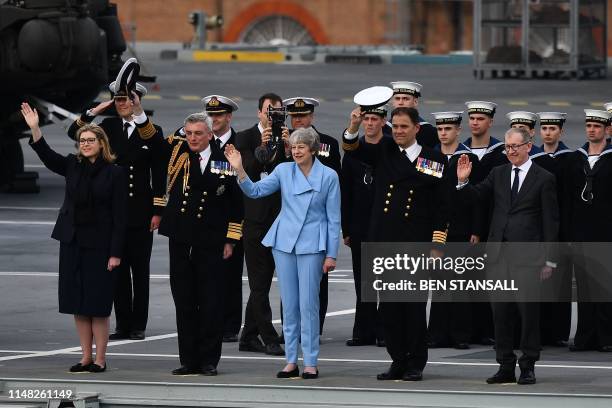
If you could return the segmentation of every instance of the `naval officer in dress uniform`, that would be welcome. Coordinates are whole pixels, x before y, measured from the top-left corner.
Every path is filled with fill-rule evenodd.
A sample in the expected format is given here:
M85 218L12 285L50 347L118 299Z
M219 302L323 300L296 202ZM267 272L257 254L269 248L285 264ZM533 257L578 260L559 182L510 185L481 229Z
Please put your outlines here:
M317 99L305 97L294 97L283 100L283 104L286 108L291 122L291 133L296 129L311 127L319 135L320 147L317 153L317 158L323 164L331 168L340 176L341 165L341 161L338 141L334 138L326 134L320 132L313 126L315 107L319 106L319 102ZM328 305L328 286L329 274L323 274L320 286L320 306L319 311L320 335L323 331L323 327Z
M434 292L431 305L428 330L429 339L428 348L453 347L457 349L468 349L472 333L472 327L471 304L465 300L453 299L438 302ZM463 111L450 111L433 113L440 143L434 148L446 156L449 162L448 171L449 183L451 187L457 184L456 175L456 169L459 158L463 154L467 155L473 167L479 167L478 157L459 141ZM472 203L465 201L460 201L451 207L449 219L447 242L469 242L473 244L480 242L480 237L477 228L483 222L480 218L485 217L478 202ZM452 254L458 256L462 254Z
M242 320L242 280L244 257L242 238L235 246L232 256L224 262L227 269L226 273L225 286L223 290L224 307L223 342L237 342ZM233 113L239 109L238 104L230 98L220 95L208 95L202 99L205 113L212 119L213 140L211 146L221 152L227 144L235 145L236 132L231 125Z
M409 107L417 109L423 86L419 83L407 81L396 81L390 83L393 90L393 96L391 100L393 108L402 107ZM438 144L436 128L419 116L419 123L420 127L417 136L417 141L420 145L432 148ZM383 131L390 137L392 133L392 125L388 121Z
M415 108L400 107L393 110L391 115L393 128L393 139L384 138L377 144L360 144L357 134L345 131L343 137L343 148L347 153L373 166L377 178L368 241L375 242L445 242L449 211L449 186L443 173L448 161L442 153L420 145L415 139L419 128L419 115ZM428 357L426 337L427 333L426 300L407 302L381 302L380 309L387 350L393 361L389 370L376 376L380 380L391 380L420 381ZM361 111L377 110L391 97L383 87L374 87L362 91L356 95L355 100L361 107ZM355 110L351 115L356 116Z
M166 147L168 175L168 202L158 231L169 238L170 272L170 283L176 311L180 367L172 371L172 375L217 375L217 367L221 354L223 331L223 291L225 275L224 263L232 256L234 247L240 240L242 233L242 202L235 175L221 151L212 148L210 144L213 139L212 120L204 113L193 113L186 118L184 124L185 137L171 135L167 140Z
M117 156L116 164L124 168L127 174L128 202L128 226L121 266L117 267L114 296L114 303L116 322L116 331L109 336L111 340L123 339L144 340L148 318L149 296L150 262L154 230L158 229L165 204L166 173L160 146L163 139L162 129L152 123L143 110L140 100L148 91L143 85L136 83L131 87L126 83L130 73L137 62L134 58L125 63L116 80L109 85L112 98L87 111L69 127L68 134L74 140L78 129L89 123L113 105L118 115L104 118L100 123L108 137L111 148Z

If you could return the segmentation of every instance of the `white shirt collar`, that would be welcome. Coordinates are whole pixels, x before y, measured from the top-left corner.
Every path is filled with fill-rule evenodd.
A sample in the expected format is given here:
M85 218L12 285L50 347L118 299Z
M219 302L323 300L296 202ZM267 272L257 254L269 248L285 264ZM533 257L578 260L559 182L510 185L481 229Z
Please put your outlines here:
M417 142L416 142L412 144L412 145L405 149L399 146L398 146L401 152L407 151L406 152L410 161L415 161L421 152L422 148Z
M205 170L211 155L211 149L210 144L206 149L199 153L201 159L199 163L201 171L203 174Z
M136 127L134 119L133 119L130 121L128 121L123 118L122 119L122 125L125 129L125 125L126 123L130 124L130 127L128 129L128 136L131 136L132 132L134 131Z
M263 124L262 126L261 121L260 123L259 121L257 126L260 133L261 134L263 135L264 129Z
M228 141L231 136L231 127L227 132L222 135L218 137L215 134L215 140L217 139L221 139L221 147L223 147Z
M529 158L526 162L519 166L517 167L521 170L521 172L527 173L529 170L532 164L532 160ZM516 167L518 166L514 166L514 165L512 166L513 172Z

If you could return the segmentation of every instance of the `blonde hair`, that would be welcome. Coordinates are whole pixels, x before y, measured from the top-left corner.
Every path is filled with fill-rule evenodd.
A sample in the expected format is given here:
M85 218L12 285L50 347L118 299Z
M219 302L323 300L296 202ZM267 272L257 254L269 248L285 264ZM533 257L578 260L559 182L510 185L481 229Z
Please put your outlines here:
M80 142L80 138L81 134L85 132L89 132L93 133L101 144L101 155L104 160L109 163L114 163L116 157L114 153L112 152L108 138L104 130L100 126L93 124L87 124L78 129L76 134L77 152L77 157L80 162L83 158L79 149Z

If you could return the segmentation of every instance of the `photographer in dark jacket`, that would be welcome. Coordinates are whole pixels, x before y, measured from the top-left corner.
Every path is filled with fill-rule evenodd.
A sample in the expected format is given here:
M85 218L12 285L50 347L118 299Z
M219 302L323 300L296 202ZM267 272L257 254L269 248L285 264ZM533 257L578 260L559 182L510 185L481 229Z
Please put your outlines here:
M70 372L104 372L107 366L105 358L109 328L109 317L112 307L114 269L120 265L125 236L126 222L127 195L124 172L121 168L112 164L114 158L106 135L100 127L95 125L84 125L77 133L78 153L62 156L50 148L42 136L38 115L27 103L22 103L21 112L32 131L31 146L48 169L64 177L66 181L65 197L51 237L60 241L59 282L59 313L73 314L82 349L82 360L70 368ZM96 360L92 360L92 339L96 344Z

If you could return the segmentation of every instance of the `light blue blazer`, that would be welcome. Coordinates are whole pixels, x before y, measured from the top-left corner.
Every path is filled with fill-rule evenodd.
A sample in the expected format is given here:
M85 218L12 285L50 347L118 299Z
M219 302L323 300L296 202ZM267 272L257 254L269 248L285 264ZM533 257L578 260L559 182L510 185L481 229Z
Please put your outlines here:
M249 198L258 198L270 195L280 189L282 198L281 211L262 241L263 245L285 252L290 253L294 250L296 254L310 254L324 251L327 257L337 258L340 229L340 193L338 177L334 170L322 164L316 157L312 168L307 179L303 174L295 162L287 162L279 164L270 175L254 184L248 176L238 185Z

